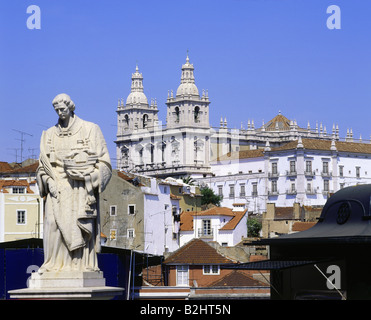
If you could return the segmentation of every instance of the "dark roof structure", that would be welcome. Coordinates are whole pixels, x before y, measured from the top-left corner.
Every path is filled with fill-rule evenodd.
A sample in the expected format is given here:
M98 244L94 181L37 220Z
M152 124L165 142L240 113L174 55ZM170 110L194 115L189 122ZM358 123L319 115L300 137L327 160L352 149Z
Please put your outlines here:
M371 243L371 184L347 187L338 191L329 198L324 207L317 223L312 227L304 231L269 239L263 239L258 243L268 245L275 245L291 243L321 243L325 244L332 243Z

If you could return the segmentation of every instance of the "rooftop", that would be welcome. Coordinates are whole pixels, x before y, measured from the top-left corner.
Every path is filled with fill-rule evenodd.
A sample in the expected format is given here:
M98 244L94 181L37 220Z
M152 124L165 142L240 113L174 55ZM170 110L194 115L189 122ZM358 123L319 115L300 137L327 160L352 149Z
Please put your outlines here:
M217 250L212 247L208 244L202 240L197 238L193 239L171 254L163 263L168 265L170 264L174 265L179 264L226 264L233 263L233 261L223 256L217 252Z

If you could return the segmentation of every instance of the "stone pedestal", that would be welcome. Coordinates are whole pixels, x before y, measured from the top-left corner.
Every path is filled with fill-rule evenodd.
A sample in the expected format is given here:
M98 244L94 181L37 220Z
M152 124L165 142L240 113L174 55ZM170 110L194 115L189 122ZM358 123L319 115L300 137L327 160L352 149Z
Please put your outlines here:
M89 272L74 271L70 272L47 272L43 274L33 273L29 282L29 288L8 291L11 299L88 299L107 300L123 294L124 289L116 287L109 287L105 285L105 279L102 272Z

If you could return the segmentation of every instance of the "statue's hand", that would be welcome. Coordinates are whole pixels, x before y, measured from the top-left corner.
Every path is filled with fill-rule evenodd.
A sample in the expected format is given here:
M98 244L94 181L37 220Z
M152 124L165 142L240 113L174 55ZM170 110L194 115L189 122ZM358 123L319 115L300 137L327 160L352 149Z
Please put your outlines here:
M51 194L54 198L57 198L58 197L58 193L56 184L54 180L50 178L49 180L48 178L48 187Z

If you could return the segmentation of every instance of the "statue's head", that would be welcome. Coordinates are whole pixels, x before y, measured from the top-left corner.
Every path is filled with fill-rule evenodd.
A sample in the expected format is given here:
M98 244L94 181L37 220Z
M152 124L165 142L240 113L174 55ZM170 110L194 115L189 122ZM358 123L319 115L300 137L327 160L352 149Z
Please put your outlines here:
M71 99L69 95L62 93L63 94L59 94L54 98L52 103L55 109L59 106L63 106L63 105L67 106L71 113L74 113L75 108L75 104L74 103Z

